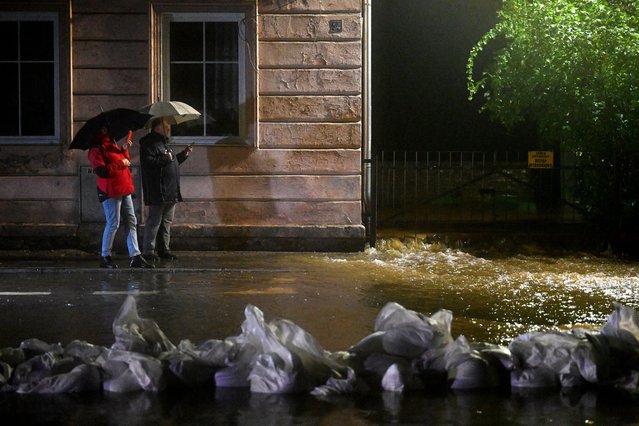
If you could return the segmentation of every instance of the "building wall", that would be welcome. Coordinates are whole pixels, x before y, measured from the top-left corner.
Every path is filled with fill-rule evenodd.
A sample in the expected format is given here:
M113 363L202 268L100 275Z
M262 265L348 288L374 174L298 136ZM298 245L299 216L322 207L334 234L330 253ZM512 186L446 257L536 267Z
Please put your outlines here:
M358 250L363 248L365 230L361 223L362 25L360 0L237 0L255 7L254 31L257 37L256 57L252 59L257 81L257 146L196 146L190 158L181 165L183 202L177 207L172 248L299 250ZM170 2L139 0L74 0L71 5L70 43L72 56L69 134L74 134L86 120L99 112L117 107L138 108L151 102L156 92L152 32L153 10ZM68 135L57 148L43 148L49 157L57 157L60 165L51 168L47 162L30 159L32 168L21 176L11 176L11 167L0 175L1 233L20 242L56 230L81 246L97 250L102 223L80 222L83 204L97 203L94 190L80 185L80 170L88 165L85 151L66 151L70 139ZM0 156L24 154L33 147L12 148L0 145ZM341 23L341 32L330 32L331 20ZM135 144L132 152L134 165L140 164ZM194 8L217 0L190 2ZM10 209L15 199L21 199L18 211Z
M76 233L79 208L77 168L72 156L63 144L24 145L14 144L9 140L0 144L0 247L23 247L33 240L38 240L45 246L50 242L58 242L62 244L74 244ZM59 17L59 40L70 40L69 0L34 0L27 2L0 2L0 12L56 12ZM59 74L60 98L68 101L60 103L60 140L69 141L71 128L63 124L70 122L70 50L60 43L59 50Z

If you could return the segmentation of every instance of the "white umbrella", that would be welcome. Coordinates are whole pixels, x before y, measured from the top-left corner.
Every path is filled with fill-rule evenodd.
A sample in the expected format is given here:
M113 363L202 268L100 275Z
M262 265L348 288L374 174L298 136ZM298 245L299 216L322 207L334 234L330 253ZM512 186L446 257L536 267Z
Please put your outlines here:
M198 119L202 115L196 109L185 103L177 101L158 101L140 109L139 111L153 116L149 123L155 118L165 118L169 124L179 124L184 122Z

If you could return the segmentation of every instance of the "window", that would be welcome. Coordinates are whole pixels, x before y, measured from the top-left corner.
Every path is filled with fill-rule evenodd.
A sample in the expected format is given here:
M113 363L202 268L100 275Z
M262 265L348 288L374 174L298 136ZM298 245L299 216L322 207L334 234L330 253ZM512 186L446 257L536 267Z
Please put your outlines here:
M246 95L247 79L246 60L247 54L243 13L173 13L164 15L163 23L162 50L162 99L167 100L175 100L185 102L200 111L202 115L200 119L180 124L172 127L172 134L176 142L207 144L225 143L232 144L247 144L248 115L246 109Z
M59 135L58 112L59 108L58 93L58 38L57 13L0 13L0 38L3 42L0 51L0 91L3 95L3 100L0 104L0 142L21 143L59 143Z

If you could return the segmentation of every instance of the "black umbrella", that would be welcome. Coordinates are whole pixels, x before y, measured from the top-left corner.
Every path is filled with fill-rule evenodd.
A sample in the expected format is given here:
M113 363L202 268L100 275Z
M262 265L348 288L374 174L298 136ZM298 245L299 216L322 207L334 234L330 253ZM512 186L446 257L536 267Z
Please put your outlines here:
M96 136L105 126L108 130L108 134L115 140L118 140L124 137L130 131L134 131L143 127L152 116L135 110L123 108L118 108L111 110L105 111L88 120L77 133L70 144L69 149L79 149L86 150L94 146L96 142Z

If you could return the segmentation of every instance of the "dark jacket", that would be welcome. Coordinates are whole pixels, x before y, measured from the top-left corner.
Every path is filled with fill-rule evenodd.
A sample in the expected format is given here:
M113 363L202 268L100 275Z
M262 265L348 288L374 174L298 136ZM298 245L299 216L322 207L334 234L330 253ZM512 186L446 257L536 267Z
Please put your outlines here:
M101 203L108 198L115 198L131 194L134 192L132 176L130 168L122 163L123 158L131 160L127 149L121 149L107 134L96 136L100 142L89 150L88 158L97 177L98 196Z
M168 202L175 202L182 201L180 186L179 164L186 160L187 156L184 151L176 155L168 145L168 139L163 136L153 131L140 139L140 156L143 192L144 196L144 201L146 205L158 205ZM173 155L173 160L169 159L165 154L169 150Z

